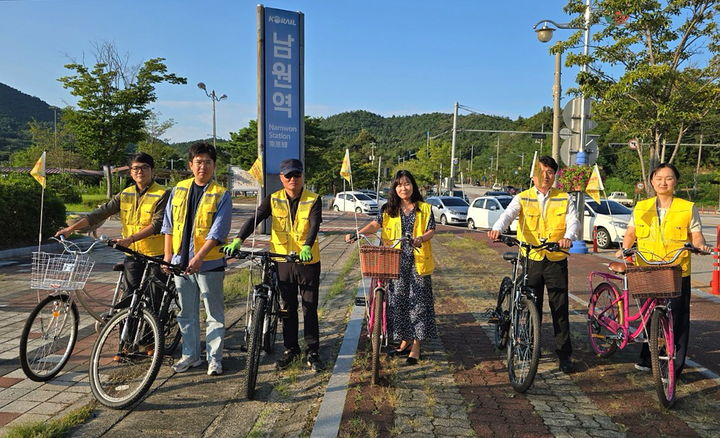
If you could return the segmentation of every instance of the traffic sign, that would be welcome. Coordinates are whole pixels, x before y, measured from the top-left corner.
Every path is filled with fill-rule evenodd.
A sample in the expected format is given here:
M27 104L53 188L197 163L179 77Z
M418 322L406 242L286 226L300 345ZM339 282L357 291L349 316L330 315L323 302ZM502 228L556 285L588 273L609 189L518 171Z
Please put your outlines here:
M565 127L561 129L560 128L559 135L561 139L566 140L572 137L573 133L571 129L566 127Z
M564 124L574 132L580 132L581 130L582 97L576 97L567 103L564 108L562 114ZM584 99L585 105L586 131L587 133L597 126L597 122L592 119L592 99L588 98Z
M576 156L579 151L579 134L574 134L571 138L564 140L560 149L560 158L566 166L575 165L576 164ZM587 135L588 141L584 149L584 150L588 157L588 165L592 166L597 160L599 150L598 149L597 140L600 135Z

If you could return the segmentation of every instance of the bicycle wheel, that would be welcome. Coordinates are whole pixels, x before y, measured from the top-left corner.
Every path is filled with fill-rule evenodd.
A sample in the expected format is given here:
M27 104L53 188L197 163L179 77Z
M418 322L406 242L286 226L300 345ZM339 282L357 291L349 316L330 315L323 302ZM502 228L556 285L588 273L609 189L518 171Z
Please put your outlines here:
M265 309L267 298L263 296L257 296L255 300L255 305L253 311L249 335L247 364L246 369L247 373L246 380L246 395L248 399L253 399L255 394L255 389L259 364L262 339L262 332L265 315Z
M664 309L656 308L651 319L649 342L653 375L659 400L663 407L669 408L673 405L676 399L675 384L676 386L675 365L675 350L672 313L669 309Z
M590 345L597 356L605 358L610 356L617 350L618 344L618 339L611 336L618 334L621 329L624 317L622 303L619 292L610 284L605 282L597 285L593 292L589 301L587 317L588 319L587 326Z
M163 327L164 336L163 337L164 340L163 355L172 355L179 345L181 338L181 334L177 320L177 316L180 311L179 303L178 303L175 295L164 305L164 309L161 310L161 324ZM171 287L174 289L174 283Z
M21 366L26 376L32 380L40 382L50 380L59 373L68 361L77 340L79 316L77 306L66 293L58 295L51 295L42 300L33 310L26 321L21 334L19 349L19 357Z
M138 316L130 313L130 309L123 309L111 318L101 331L92 349L90 360L89 379L92 392L96 399L105 406L116 409L128 407L142 398L155 380L162 362L163 332L153 312L148 309L141 309ZM126 324L128 328L124 341L122 335Z
M375 385L379 382L380 359L380 352L381 344L383 305L384 291L380 288L376 288L374 292L373 301L373 315L371 331L371 345L372 349L371 358L371 384Z
M279 303L277 299L272 299L270 306L270 311L265 316L263 326L263 335L262 348L268 355L272 354L277 335L279 308Z
M538 311L533 301L527 298L522 298L514 312L509 330L508 357L507 363L510 382L516 392L523 393L532 385L538 366L540 354L540 319Z
M494 333L495 333L495 346L500 350L504 349L507 345L510 316L509 314L512 289L512 280L508 277L504 277L501 283L498 294L497 303L495 311L497 320Z

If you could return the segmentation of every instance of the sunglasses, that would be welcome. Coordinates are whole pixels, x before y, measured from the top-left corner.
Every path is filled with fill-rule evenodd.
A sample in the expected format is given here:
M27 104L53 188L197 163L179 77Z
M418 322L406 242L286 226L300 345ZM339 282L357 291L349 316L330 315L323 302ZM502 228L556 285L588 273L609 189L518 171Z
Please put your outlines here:
M293 172L285 175L284 174L285 179L289 180L295 178L301 178L303 173Z

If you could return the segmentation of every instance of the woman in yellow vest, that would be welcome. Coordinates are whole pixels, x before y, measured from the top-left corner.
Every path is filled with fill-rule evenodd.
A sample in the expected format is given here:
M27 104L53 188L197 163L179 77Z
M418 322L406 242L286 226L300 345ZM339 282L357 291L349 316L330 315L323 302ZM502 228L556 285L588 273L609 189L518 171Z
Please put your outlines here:
M94 210L85 217L69 226L58 231L55 236L62 235L66 237L70 235L76 230L81 230L95 225L115 214L119 214L122 227L122 238L117 240L120 245L128 247L147 256L162 256L164 251L164 237L160 233L163 221L164 212L170 192L153 180L154 158L146 153L139 153L130 158L129 167L130 175L134 183L117 194L111 200ZM131 257L126 257L125 262L126 293L139 285L144 268L144 264L137 261ZM158 268L156 275L163 275Z
M374 220L358 231L360 235L376 233L380 228L383 244L389 246L395 244L397 239L409 234L413 237L412 246L403 242L400 263L400 278L391 281L388 297L388 323L394 340L400 342L399 349L389 351L390 355L407 355L406 364L415 365L420 357L421 341L437 337L432 289L431 275L433 271L432 247L430 241L435 231L435 224L430 205L424 202L413 175L408 171L402 170L397 172L393 181L387 202ZM351 241L352 235L348 234L345 241Z
M679 171L672 164L662 163L651 172L650 181L657 196L637 203L623 241L623 248L631 248L636 241L638 248L649 261L662 260L673 257L676 250L682 247L688 242L705 251L711 251L704 238L699 213L694 203L674 197L674 190L680 177ZM678 264L682 267L682 295L670 301L670 306L672 310L674 333L677 355L675 363L676 369L676 377L680 375L684 366L688 343L690 322L691 275L690 253L684 252L678 260ZM642 346L640 361L634 367L641 371L651 371L650 353L647 343ZM622 258L622 248L616 255Z

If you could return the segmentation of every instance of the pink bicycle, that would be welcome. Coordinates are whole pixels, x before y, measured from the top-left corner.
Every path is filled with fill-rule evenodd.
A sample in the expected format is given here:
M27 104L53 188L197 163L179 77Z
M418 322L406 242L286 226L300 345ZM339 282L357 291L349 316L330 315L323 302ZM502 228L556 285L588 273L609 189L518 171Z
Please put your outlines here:
M623 254L627 257L635 255L644 261L649 266L635 266L621 262L610 263L609 268L613 273L599 272L590 272L588 280L592 292L588 307L588 334L591 347L598 356L603 358L611 356L618 348L623 349L631 342L649 342L653 376L659 400L664 407L671 407L676 400L675 349L673 326L673 318L670 299L681 295L681 267L673 264L684 251L700 254L707 254L687 243L683 248L677 250L670 261L650 261L635 249L625 250ZM630 294L634 298L639 311L631 315L630 308ZM599 277L601 282L593 287L594 277ZM622 282L622 290L618 289L615 282Z

